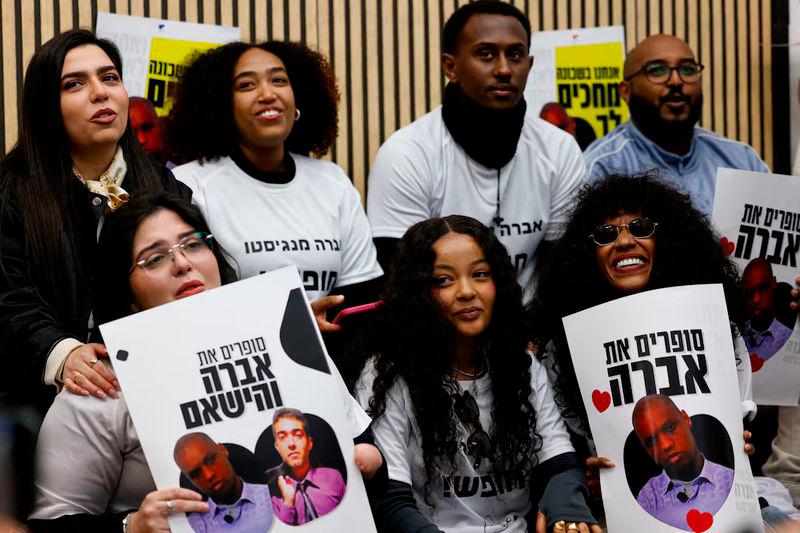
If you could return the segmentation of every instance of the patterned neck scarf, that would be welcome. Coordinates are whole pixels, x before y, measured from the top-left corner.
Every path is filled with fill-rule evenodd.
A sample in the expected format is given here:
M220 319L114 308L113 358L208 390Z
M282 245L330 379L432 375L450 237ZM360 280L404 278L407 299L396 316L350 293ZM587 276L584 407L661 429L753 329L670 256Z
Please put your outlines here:
M123 154L122 148L119 146L113 159L106 171L101 174L97 180L87 180L81 176L75 168L72 169L73 173L87 188L90 192L104 196L108 200L105 209L105 213L111 213L126 203L129 198L129 194L120 186L125 177L127 170L127 166Z

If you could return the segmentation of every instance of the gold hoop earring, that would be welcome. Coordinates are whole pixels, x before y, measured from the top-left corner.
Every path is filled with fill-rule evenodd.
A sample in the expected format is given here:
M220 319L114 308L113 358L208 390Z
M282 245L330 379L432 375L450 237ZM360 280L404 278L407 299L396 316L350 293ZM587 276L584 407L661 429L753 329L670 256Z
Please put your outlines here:
M296 108L295 111L295 121L299 120L301 115L301 114L300 110Z

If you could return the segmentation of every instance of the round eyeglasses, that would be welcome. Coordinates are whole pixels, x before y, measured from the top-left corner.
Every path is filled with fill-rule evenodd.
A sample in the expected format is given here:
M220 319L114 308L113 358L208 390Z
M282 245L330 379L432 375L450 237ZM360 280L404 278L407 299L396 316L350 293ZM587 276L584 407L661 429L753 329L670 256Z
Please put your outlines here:
M648 80L656 84L662 84L667 83L671 76L673 71L677 71L679 78L685 83L695 83L700 80L704 65L691 61L684 62L676 66L671 66L662 61L653 61L645 64L638 70L625 78L626 82L642 72Z
M615 242L618 237L620 232L620 228L626 228L633 237L639 239L648 238L652 237L655 232L658 223L654 222L647 218L637 218L626 224L621 224L617 225L611 224L604 224L597 226L589 236L597 246L606 246Z
M180 251L185 258L190 261L195 261L202 258L213 251L212 247L213 235L208 233L198 231L185 236L179 242L172 246L168 247L160 247L148 250L144 254L142 259L136 262L134 266L129 273L132 273L138 267L142 268L145 272L154 273L161 271L168 265L175 260L175 253Z

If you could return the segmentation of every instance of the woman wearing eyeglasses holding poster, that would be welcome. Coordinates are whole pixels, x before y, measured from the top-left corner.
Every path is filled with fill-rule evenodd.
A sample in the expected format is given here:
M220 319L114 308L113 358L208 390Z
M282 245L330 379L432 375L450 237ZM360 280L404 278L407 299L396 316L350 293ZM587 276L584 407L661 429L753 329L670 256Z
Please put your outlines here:
M736 267L725 255L706 217L692 207L689 198L649 176L612 176L582 190L579 199L562 237L555 245L551 262L542 271L534 301L529 306L531 326L536 339L541 340L539 357L547 368L553 384L555 399L569 428L577 437L573 441L589 467L587 478L594 489L600 488L596 468L613 466L608 459L597 457L561 319L565 316L629 294L653 289L694 284L721 283L724 289L734 342L743 417L752 417L756 410L751 391L752 374L748 355L741 336L747 316L747 309L739 288ZM745 451L752 454L754 448L747 443Z
M36 449L37 466L35 502L30 524L33 531L118 531L136 533L169 530L168 515L176 513L205 513L210 508L198 492L181 488L156 489L124 398L109 398L106 402L65 392L57 396L42 425ZM217 246L198 208L178 198L162 194L140 195L109 218L98 246L104 258L104 269L97 275L96 286L104 288L103 298L98 298L95 313L99 324L214 289L236 280L236 273L226 260L226 254ZM366 479L373 478L382 463L380 453L371 443L368 418L342 384L340 401L356 443L354 460ZM252 521L260 516L257 530L269 531L269 523L245 499L239 506L242 486L235 483L218 501L231 505L236 502L238 525L232 528L238 531L254 531ZM214 461L227 471L232 466L221 456ZM193 474L186 475L194 483Z
M366 342L369 358L355 388L357 398L374 419L373 431L388 465L390 482L387 494L373 509L379 529L400 532L436 532L533 531L525 516L537 505L547 510L551 528L556 520L572 521L579 532L599 531L585 503L583 477L576 465L573 450L549 388L545 371L527 351L520 290L507 251L488 228L472 218L456 215L419 222L400 240L372 335Z

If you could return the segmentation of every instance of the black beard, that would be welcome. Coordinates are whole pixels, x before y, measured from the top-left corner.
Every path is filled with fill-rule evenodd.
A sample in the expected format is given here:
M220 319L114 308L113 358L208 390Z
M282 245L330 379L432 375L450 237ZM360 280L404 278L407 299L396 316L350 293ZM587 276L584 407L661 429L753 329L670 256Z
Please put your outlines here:
M660 116L660 105L663 101L659 101L659 107L656 107L633 94L631 94L628 104L631 117L639 129L649 138L660 145L670 145L675 143L675 139L691 138L694 127L700 119L702 113L703 97L701 93L693 104L687 101L689 108L689 114L686 120L665 122Z

